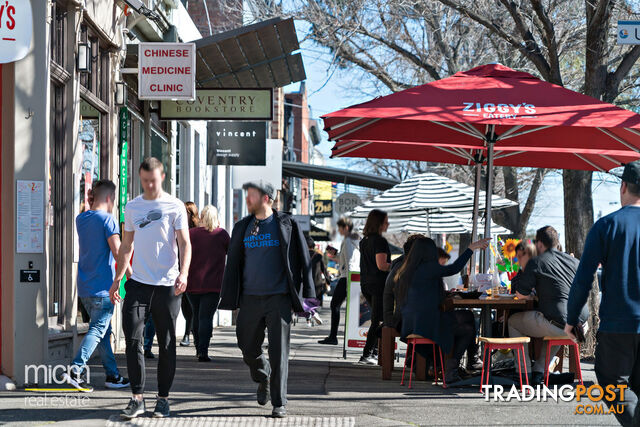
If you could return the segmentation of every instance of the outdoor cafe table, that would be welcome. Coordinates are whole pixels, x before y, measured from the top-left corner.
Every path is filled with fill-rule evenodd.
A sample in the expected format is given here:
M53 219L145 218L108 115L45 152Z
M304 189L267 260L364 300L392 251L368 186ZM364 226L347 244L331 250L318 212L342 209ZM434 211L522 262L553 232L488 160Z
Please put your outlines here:
M465 299L451 296L446 299L444 304L446 309L457 308L481 308L481 313L480 317L481 323L481 327L480 336L487 337L491 337L492 333L491 310L533 310L534 301L514 298L507 298L501 297L497 298L487 297L483 297L476 299ZM458 382L456 386L473 385L477 385L481 381L480 377L472 377L472 378ZM516 383L510 379L493 376L491 382L499 383L503 385L510 385Z
M481 309L481 313L480 317L481 323L481 337L492 337L491 318L491 310L514 310L519 309L528 310L532 310L534 301L514 298L501 298L483 297L476 299L463 299L450 296L445 301L445 306L447 309L456 308L477 308Z

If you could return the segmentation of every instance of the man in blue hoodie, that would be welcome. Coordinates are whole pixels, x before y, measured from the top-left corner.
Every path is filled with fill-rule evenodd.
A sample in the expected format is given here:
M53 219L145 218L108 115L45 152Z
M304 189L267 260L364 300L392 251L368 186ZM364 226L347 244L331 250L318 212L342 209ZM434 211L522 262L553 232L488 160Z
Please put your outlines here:
M629 386L624 392L625 409L622 414L615 414L621 425L640 425L640 408L637 395L640 391L640 160L625 165L620 192L622 208L615 212L598 220L588 234L583 253L569 296L567 323L564 331L575 340L574 327L579 324L578 317L581 309L587 300L598 265L602 264L602 274L601 285L602 297L599 311L600 323L597 339L595 370L598 382L603 387L610 384ZM623 402L605 402L610 405Z

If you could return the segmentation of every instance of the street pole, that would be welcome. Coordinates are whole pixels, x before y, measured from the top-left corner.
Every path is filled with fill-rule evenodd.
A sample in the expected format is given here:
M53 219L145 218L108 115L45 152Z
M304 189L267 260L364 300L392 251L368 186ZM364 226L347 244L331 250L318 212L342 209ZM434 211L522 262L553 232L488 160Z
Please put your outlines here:
M484 237L487 238L491 237L492 207L493 179L494 146L496 140L495 129L495 125L490 125L489 132L487 136L487 182L485 194L486 203L485 212L485 218ZM490 248L485 249L485 255L483 261L483 273L487 273L489 267L490 253Z

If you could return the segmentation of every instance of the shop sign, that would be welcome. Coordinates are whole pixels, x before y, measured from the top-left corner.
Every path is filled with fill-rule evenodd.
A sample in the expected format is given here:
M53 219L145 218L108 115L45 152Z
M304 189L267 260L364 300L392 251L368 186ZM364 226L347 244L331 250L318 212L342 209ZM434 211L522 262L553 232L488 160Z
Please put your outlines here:
M217 156L216 160L218 165L223 165L266 166L266 122L229 122L219 122L211 123L208 128L209 133L208 137L209 141L208 154L210 158L209 164L213 164L213 155Z
M273 89L198 89L196 93L195 99L190 101L161 101L160 106L160 118L164 120L260 120L272 121L273 117Z
M332 217L333 208L333 204L332 200L314 200L314 213L315 217L319 218L328 217Z
M142 100L195 100L195 43L139 43L138 58L139 65L138 74L138 98Z
M361 200L356 194L350 193L342 193L337 199L335 203L335 210L338 215L343 215L354 210L358 206L362 204Z
M8 63L17 61L25 57L28 53L30 49L33 29L31 2L23 0L4 0L0 5L0 63Z

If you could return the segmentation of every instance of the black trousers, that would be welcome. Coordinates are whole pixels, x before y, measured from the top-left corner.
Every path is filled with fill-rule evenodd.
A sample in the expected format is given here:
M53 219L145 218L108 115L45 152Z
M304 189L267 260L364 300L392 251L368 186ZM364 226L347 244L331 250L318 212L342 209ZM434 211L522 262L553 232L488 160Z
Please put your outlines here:
M342 305L346 299L347 295L347 278L340 278L338 281L334 291L330 305L331 313L331 328L329 337L333 338L337 338L337 336L340 320L340 310Z
M598 331L597 336L597 344L595 354L595 371L598 382L602 387L612 384L629 386L624 391L624 402L620 401L620 393L612 403L603 399L609 406L625 403L623 414L615 414L619 423L624 426L640 426L640 406L638 406L638 394L640 390L640 334L629 334L602 332Z
M185 319L185 329L183 337L187 337L192 331L194 318L191 305L186 294L182 294L181 309L183 316Z
M378 340L380 337L382 329L383 311L383 292L369 292L363 289L361 291L366 300L371 312L371 323L367 335L365 346L363 350L363 357L369 357L374 354L377 354L377 348Z
M125 284L126 293L122 309L123 319L123 327L126 343L126 354L128 374L133 394L142 394L145 386L145 361L143 353L143 332L148 311L150 311L155 325L159 348L159 357L157 369L158 395L162 397L167 397L174 378L176 365L176 343L175 330L176 322L180 309L182 296L175 296L175 288L171 286L156 286L143 284L130 279Z
M242 294L240 302L237 320L236 333L239 347L242 352L244 362L249 366L253 382L262 382L269 378L270 384L271 401L274 407L286 405L289 354L290 344L290 328L292 316L292 305L289 295L252 296ZM262 352L262 346L265 336L265 328L267 328L269 348L268 346L269 361Z
M454 310L452 314L454 319L452 326L452 330L454 337L453 352L452 357L459 361L462 357L465 351L467 351L467 357L470 358L477 355L478 347L476 341L476 332L475 319L472 311L468 310Z
M200 294L188 294L187 296L192 307L193 317L193 332L196 349L199 355L207 355L210 342L212 335L213 327L212 323L219 301L219 292L211 292Z
M478 350L478 346L476 342L476 328L475 319L472 311L460 309L449 313L451 325L451 330L454 336L454 341L453 345L452 358L459 361L462 357L466 350L468 360L477 355ZM415 350L429 361L433 358L432 345L417 345Z

